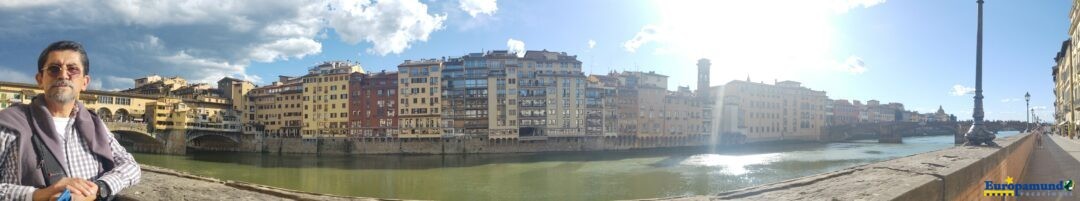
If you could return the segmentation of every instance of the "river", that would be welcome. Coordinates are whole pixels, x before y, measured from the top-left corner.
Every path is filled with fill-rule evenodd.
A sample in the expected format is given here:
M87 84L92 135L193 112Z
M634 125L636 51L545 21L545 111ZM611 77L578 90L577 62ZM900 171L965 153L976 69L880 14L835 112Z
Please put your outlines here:
M711 194L757 185L776 182L945 148L954 146L952 136L905 137L902 144L880 144L873 140L827 143L781 143L725 149L717 148L556 153L457 155L396 155L320 156L312 155L215 152L192 152L185 156L134 153L136 160L140 163L175 169L203 176L254 183L311 192L378 198L445 200L599 200L632 199ZM998 138L1019 134L1015 132L1000 132Z

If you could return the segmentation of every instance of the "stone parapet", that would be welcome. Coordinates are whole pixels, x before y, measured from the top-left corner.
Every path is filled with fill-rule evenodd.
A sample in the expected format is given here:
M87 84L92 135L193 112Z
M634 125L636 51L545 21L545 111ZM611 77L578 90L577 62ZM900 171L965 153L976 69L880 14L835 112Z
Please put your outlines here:
M981 191L984 187L984 181L1003 182L1007 176L1018 177L1026 166L1032 149L1033 137L1029 133L995 140L1002 148L985 147L969 147L961 146L875 163L853 167L837 171L815 175L769 184L745 188L712 195L663 198L670 200L990 200L1002 197L987 197L982 195Z

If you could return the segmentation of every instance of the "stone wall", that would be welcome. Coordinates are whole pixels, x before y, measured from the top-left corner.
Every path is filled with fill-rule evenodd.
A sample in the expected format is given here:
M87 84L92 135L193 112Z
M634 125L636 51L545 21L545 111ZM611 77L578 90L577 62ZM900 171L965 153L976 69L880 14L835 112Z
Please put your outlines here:
M870 164L845 169L776 183L745 188L707 196L695 196L667 198L673 200L846 200L999 200L1003 197L987 197L982 195L985 181L1003 182L1007 176L1019 177L1027 163L1032 150L1034 139L1029 133L995 140L1001 147L971 147L961 146Z

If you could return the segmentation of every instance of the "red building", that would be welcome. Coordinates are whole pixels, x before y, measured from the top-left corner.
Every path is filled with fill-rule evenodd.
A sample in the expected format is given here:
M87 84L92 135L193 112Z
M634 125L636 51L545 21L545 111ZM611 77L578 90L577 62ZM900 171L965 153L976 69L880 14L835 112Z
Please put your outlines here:
M398 124L397 106L396 101L398 96L397 91L398 84L396 72L383 72L368 74L355 74L351 76L349 90L350 95L349 100L349 115L350 135L357 137L396 137Z

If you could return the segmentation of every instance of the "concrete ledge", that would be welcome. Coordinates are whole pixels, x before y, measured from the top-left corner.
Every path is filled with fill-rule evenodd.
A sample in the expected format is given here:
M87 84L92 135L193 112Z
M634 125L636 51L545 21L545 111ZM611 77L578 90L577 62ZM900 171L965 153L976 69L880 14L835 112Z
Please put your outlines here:
M366 200L398 200L343 196L305 192L237 181L223 180L193 175L186 173L154 166L142 165L142 175L140 183L136 185L123 190L118 196L118 200L261 200Z
M731 199L746 200L967 200L990 199L981 195L982 182L987 180L1002 181L1005 176L1019 176L1026 164L1032 150L1033 138L1028 134L1014 136L995 140L1002 148L978 147L966 147L960 146L856 167L769 184L745 188L712 195L664 198L670 200L727 200Z

